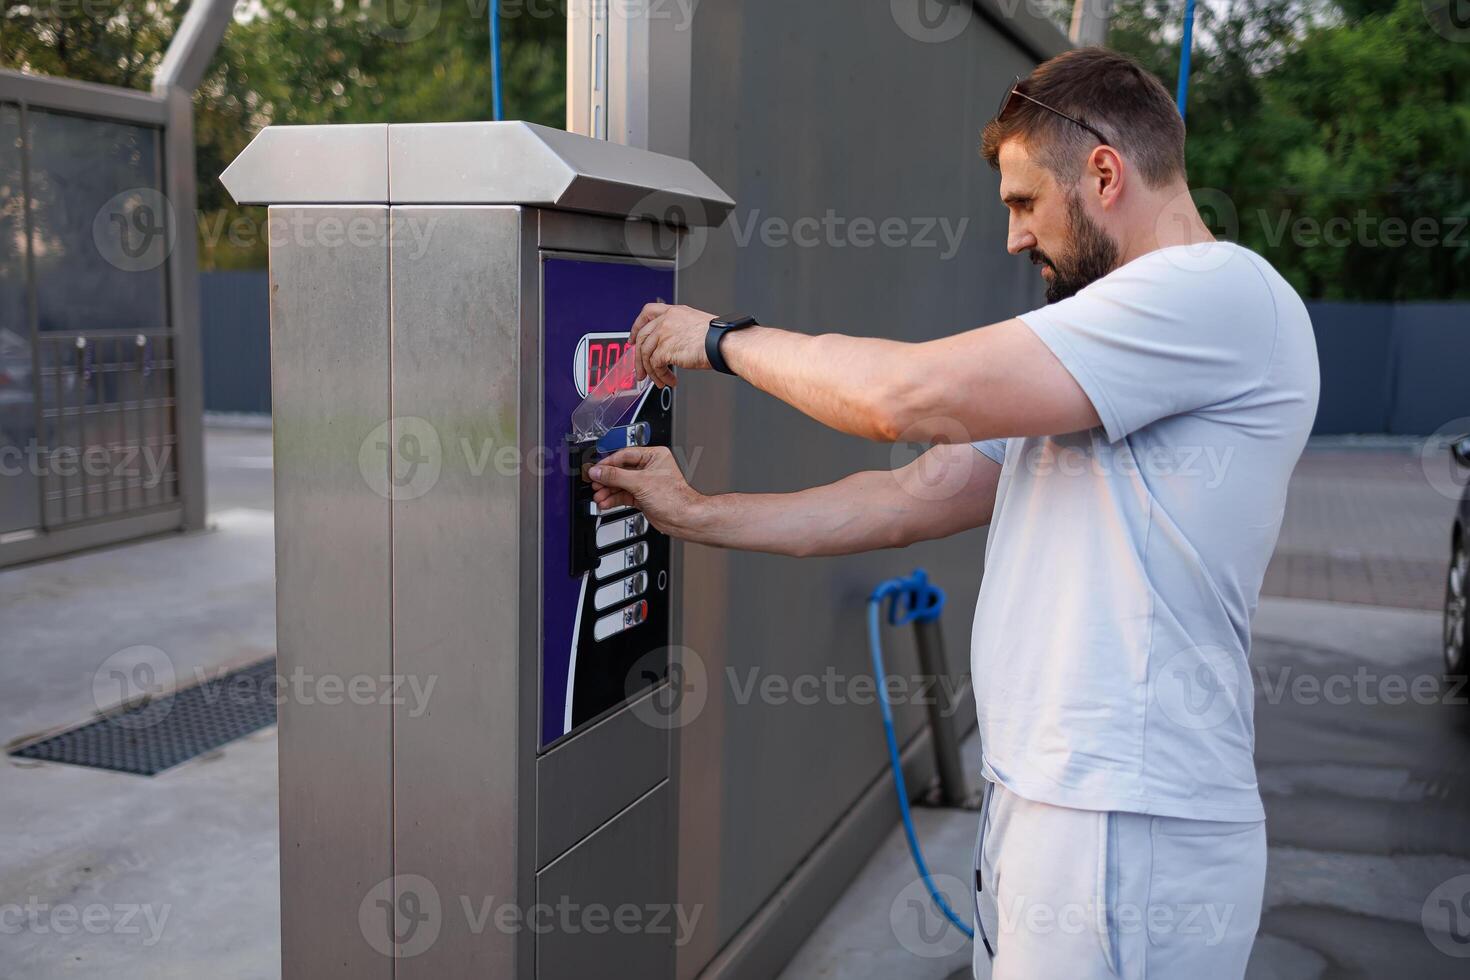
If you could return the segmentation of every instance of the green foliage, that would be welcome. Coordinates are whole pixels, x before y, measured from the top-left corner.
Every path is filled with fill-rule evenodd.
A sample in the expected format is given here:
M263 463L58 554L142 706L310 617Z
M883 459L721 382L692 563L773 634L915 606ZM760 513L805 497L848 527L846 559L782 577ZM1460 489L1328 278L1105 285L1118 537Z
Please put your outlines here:
M31 0L27 2L0 0L0 66L145 90L171 36L188 3L141 0Z
M1218 230L1267 256L1305 296L1325 299L1402 300L1470 298L1470 48L1469 38L1453 40L1435 32L1420 0L1359 0L1329 9L1276 0L1238 0L1223 8L1200 6L1187 118L1190 179ZM1177 79L1179 2L1125 0L1115 16L1111 44L1140 58L1171 87Z
M1437 34L1421 0L1231 0L1225 5L1199 3L1188 119L1190 179L1220 230L1267 256L1304 294L1315 298L1384 299L1470 298L1470 38ZM196 99L201 257L206 268L264 263L263 211L234 207L216 177L264 124L488 119L491 103L486 0L254 0L241 7ZM188 0L0 0L0 65L145 89ZM506 115L561 126L564 112L565 0L500 0ZM1110 43L1137 56L1172 88L1176 80L1183 0L1119 0Z
M240 7L195 99L201 266L207 268L263 265L265 260L264 209L235 207L216 178L262 126L273 124L487 120L492 116L488 0L256 0ZM187 0L41 0L28 6L6 2L0 25L0 66L145 89L187 5ZM565 0L500 0L505 115L560 127L564 124Z
M199 98L200 158L201 262L219 266L264 263L259 210L238 211L214 178L265 124L461 121L491 118L492 95L487 0L259 0L260 16L232 25ZM505 115L560 127L564 124L565 22L564 3L503 1L501 5L502 71Z

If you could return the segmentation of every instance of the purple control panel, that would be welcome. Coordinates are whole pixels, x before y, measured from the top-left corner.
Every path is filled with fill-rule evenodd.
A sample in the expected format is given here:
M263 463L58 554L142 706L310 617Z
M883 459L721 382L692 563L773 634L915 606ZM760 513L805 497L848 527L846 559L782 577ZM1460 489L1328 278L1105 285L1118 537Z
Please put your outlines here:
M670 624L669 541L631 507L603 514L579 513L577 474L559 465L542 476L541 748L546 748L667 677ZM569 432L571 413L591 387L627 352L627 332L644 303L674 300L674 270L613 258L550 256L542 257L544 437L555 458L567 460L561 440ZM650 387L624 423L636 423L650 445L671 445L673 392ZM583 568L573 567L574 537L587 553Z

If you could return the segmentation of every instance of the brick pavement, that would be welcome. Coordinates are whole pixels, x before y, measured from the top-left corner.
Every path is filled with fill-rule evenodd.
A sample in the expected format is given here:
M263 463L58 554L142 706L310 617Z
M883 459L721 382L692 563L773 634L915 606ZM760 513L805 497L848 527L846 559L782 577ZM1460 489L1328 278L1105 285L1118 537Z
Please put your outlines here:
M1416 444L1405 441L1358 445L1323 440L1311 443L1294 473L1278 547L1263 582L1263 595L1303 598L1429 610L1441 609L1449 549L1449 534L1456 503L1440 479L1430 480Z

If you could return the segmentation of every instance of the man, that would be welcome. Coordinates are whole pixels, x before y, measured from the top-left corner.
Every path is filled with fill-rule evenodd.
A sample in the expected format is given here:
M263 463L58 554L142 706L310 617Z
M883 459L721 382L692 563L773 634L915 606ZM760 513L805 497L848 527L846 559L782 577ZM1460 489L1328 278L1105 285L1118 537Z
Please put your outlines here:
M936 441L919 460L892 473L870 472L795 494L702 496L688 486L666 449L625 449L590 470L600 506L637 505L657 528L692 542L794 555L838 554L893 547L991 524L971 643L987 792L976 849L976 975L1035 980L1123 977L1210 980L1243 976L1260 917L1266 858L1264 816L1253 768L1252 695L1247 666L1250 621L1283 515L1288 481L1316 413L1318 373L1312 328L1300 298L1260 256L1210 236L1186 190L1183 125L1164 86L1124 55L1084 48L1045 62L1009 92L982 138L1010 216L1007 249L1040 265L1049 305L1007 321L923 344L801 333L720 320L683 306L648 305L631 328L641 372L671 386L675 369L723 368L831 427L880 441Z

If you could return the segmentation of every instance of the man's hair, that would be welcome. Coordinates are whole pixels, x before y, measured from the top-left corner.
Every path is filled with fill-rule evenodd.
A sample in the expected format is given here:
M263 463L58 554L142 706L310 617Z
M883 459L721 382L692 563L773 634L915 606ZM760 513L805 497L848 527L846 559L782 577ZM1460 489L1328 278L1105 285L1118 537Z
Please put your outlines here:
M1100 47L1086 47L1065 52L1039 65L1021 84L1020 92L1095 128L1139 170L1146 184L1154 188L1185 177L1185 129L1172 98L1160 81L1129 56ZM1089 151L1098 144L1095 136L1083 127L1016 94L1003 118L990 120L982 133L982 155L998 171L1001 144L1018 138L1062 184L1072 184L1079 178Z

